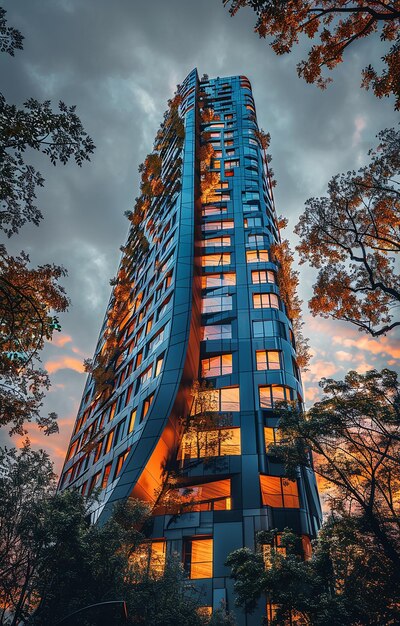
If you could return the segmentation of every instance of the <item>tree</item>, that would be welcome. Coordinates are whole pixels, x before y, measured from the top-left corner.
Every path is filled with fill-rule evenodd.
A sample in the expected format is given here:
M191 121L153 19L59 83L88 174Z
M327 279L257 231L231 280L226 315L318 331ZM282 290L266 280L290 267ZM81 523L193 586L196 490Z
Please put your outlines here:
M261 38L272 37L271 46L275 53L279 55L289 53L302 35L312 39L319 37L319 43L313 44L306 59L297 64L297 74L309 83L315 83L322 89L333 79L323 76L323 69L332 70L343 61L345 50L355 42L374 34L379 34L381 40L387 44L384 56L382 57L383 67L380 74L369 63L362 73L362 86L367 88L371 87L378 98L395 95L395 109L400 109L400 82L398 69L400 58L400 37L399 33L400 7L398 1L388 3L375 0L365 2L357 1L349 5L345 0L294 0L287 2L280 0L223 0L224 5L230 5L230 12L233 17L241 7L251 7L257 15L255 30Z
M57 430L56 417L53 413L46 417L40 415L45 390L49 387L49 378L40 366L39 352L60 326L54 314L67 310L68 300L59 281L66 273L65 268L52 264L46 264L37 268L29 268L29 257L23 252L15 257L9 255L5 247L0 245L0 426L11 425L10 433L24 434L24 424L34 420L47 435ZM84 130L74 106L69 107L63 102L59 102L59 112L54 112L49 101L41 103L31 98L26 101L22 108L7 103L4 96L0 93L0 229L9 237L16 234L27 221L38 225L43 216L35 203L37 187L43 187L44 179L33 166L25 162L25 153L31 149L47 156L54 166L58 162L66 164L72 157L80 167L94 150L93 141ZM7 26L4 9L0 8L0 51L14 56L14 52L23 48L23 37L17 29Z
M263 556L262 547L268 545L276 531L260 532L257 552L246 549L237 550L228 557L227 564L231 567L234 580L237 604L251 612L262 595L266 597L274 619L268 622L274 625L286 626L347 626L397 624L400 616L398 604L398 590L385 568L387 564L380 551L376 552L372 548L365 532L351 515L338 518L332 518L325 523L314 546L313 557L306 561L300 555L299 538L288 529L281 533L281 546L284 546L285 554L272 548L267 563Z
M306 261L319 270L313 296L309 303L312 314L348 321L373 336L382 336L400 324L396 314L400 301L400 279L395 266L395 259L400 250L399 224L400 220L400 131L387 129L378 133L379 143L378 148L369 151L370 163L356 172L333 176L329 184L327 197L308 199L306 209L296 227L296 232L301 239L298 249L302 264Z

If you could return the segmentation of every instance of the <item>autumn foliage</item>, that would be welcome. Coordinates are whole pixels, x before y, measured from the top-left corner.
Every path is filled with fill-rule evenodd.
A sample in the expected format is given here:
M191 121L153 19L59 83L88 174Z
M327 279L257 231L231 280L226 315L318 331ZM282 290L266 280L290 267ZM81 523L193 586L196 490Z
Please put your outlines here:
M327 197L308 199L306 209L295 230L301 239L298 249L302 262L307 261L319 271L312 298L309 303L312 314L349 321L373 336L383 335L400 325L397 312L400 300L400 280L396 265L396 258L400 250L399 226L400 222L400 131L389 129L378 134L379 146L369 152L371 159L369 164L355 172L334 176L329 184Z
M299 44L301 36L312 40L319 38L318 43L314 43L309 51L307 60L301 61L297 67L298 74L309 83L315 83L323 89L333 79L323 76L323 69L332 70L339 64L343 62L345 50L356 41L377 34L386 45L386 50L382 58L383 67L379 72L369 63L362 73L362 86L367 88L371 87L377 97L395 95L395 109L400 109L400 38L399 34L400 12L400 5L398 1L388 3L377 0L362 1L356 0L350 4L345 0L292 0L288 2L280 0L223 0L225 5L229 5L231 15L235 15L240 8L251 7L257 15L255 30L262 38L271 37L270 45L276 54L281 55L290 52L295 44Z

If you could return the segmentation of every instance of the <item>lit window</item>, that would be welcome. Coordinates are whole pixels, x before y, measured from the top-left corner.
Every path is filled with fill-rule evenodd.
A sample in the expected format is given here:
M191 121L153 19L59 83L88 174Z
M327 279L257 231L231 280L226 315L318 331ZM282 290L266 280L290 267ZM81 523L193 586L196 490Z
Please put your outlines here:
M138 352L136 359L135 369L139 367L142 361L143 354L143 350L139 351L141 352Z
M268 409L273 408L276 403L287 401L290 401L290 388L282 386L276 385L266 385L268 386L259 387L260 408Z
M200 511L227 510L231 510L231 483L230 479L225 479L201 484L189 485L171 490L170 495L170 505L165 505L166 512L172 514L181 508L193 512Z
M149 343L149 353L151 352L159 345L164 341L166 334L166 327L163 327L153 338Z
M212 578L213 574L213 542L212 538L206 538L194 539L186 540L184 552L184 566L186 571L188 572L189 578L193 579Z
M202 313L215 313L219 312L228 311L232 309L232 297L229 295L223 295L225 296L206 297L202 299Z
M250 228L261 227L262 225L262 221L260 217L255 217L251 218L245 218L244 221L244 227L246 228ZM251 207L256 210L257 210L257 207Z
M239 160L237 159L235 160L226 160L225 163L225 167L226 169L230 169L234 167L239 167Z
M114 434L114 430L111 430L108 434L106 439L106 443L105 447L104 454L106 454L110 451L113 441Z
M239 387L233 387L231 388L225 388L217 390L219 392L220 402L220 411L240 411L240 402Z
M247 263L269 262L269 257L268 250L255 250L253 251L247 251L246 254Z
M211 274L207 274L202 276L202 288L216 288L224 286L236 286L236 273L227 273Z
M256 358L257 370L261 370L281 369L280 359L280 355L279 351L265 351L256 351Z
M219 324L221 325L211 325L202 327L202 340L213 340L232 339L232 332L231 325Z
M268 506L282 508L299 508L299 498L297 484L298 482L281 477L260 475L261 492L262 496L262 502L264 506Z
M227 207L208 206L203 208L202 211L203 216L215 215L219 215L227 212ZM216 151L216 156L219 156L217 152ZM220 155L222 156L222 152Z
M220 160L216 159L213 159L213 161L212 165L213 169L220 169Z
M117 403L116 401L112 404L110 412L109 421L113 421L112 420L115 414L116 410Z
M279 300L276 294L269 293L265 293L259 294L255 293L253 296L253 308L258 309L272 308L279 309Z
M187 433L183 436L180 449L180 460L235 455L241 455L240 428L224 428L204 431L196 431L192 433Z
M229 265L231 262L231 254L227 253L222 253L220 254L216 254L204 255L202 258L202 266L205 267L224 265Z
M146 336L149 333L152 327L153 323L153 317L152 317L147 321L146 328Z
M276 428L268 427L264 427L264 431L265 447L267 454L270 447L280 442L280 437Z
M162 369L163 363L163 356L157 359L156 364L155 373L155 377L157 377L160 373Z
M103 489L106 487L110 473L111 469L112 463L108 463L105 467L101 485L102 490Z
M260 270L256 270L251 272L252 279L252 283L254 284L269 283L275 283L275 275L273 271Z
M202 240L202 246L205 247L211 246L216 247L223 247L230 246L231 244L231 239L228 235L223 237L216 237Z
M146 574L150 573L160 576L163 574L165 568L166 554L166 540L154 540L156 541L147 542L140 545L130 557L130 563L133 568L140 571L141 573Z
M163 316L165 312L169 309L171 304L172 304L172 295L169 295L164 301L158 311L158 319Z
M128 388L125 402L125 406L127 406L129 403L132 393L133 387L133 383L131 383L131 384Z
M147 398L146 398L143 404L143 409L141 419L142 422L144 418L145 418L149 410L154 398L154 393L153 393Z
M128 433L132 432L134 429L137 412L137 411L136 407L132 412L130 418L129 424Z
M302 535L301 539L302 541L302 547L304 560L310 560L312 557L312 547L310 538L306 535Z
M220 355L201 360L202 376L203 378L217 376L232 373L232 354L227 354L223 355Z
M272 559L273 555L277 553L285 557L287 556L287 550L285 546L282 546L282 533L275 533L272 543L263 544L261 547L265 568L268 569L272 566Z
M114 474L114 479L118 477L121 471L125 461L129 453L130 449L129 447L127 450L126 450L118 456L117 462Z
M220 220L222 221L218 221L208 222L202 225L202 230L203 232L207 232L219 230L223 230L230 229L234 227L234 221L232 220Z

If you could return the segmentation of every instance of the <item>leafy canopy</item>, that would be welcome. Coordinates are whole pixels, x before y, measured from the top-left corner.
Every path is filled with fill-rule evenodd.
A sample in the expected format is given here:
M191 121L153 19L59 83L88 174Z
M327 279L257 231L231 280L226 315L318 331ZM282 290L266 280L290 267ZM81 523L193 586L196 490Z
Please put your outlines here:
M300 62L297 67L298 75L310 83L315 83L322 89L333 79L323 76L323 69L331 70L344 61L344 51L355 42L377 33L386 46L385 53L381 60L383 67L380 74L369 62L362 74L362 86L366 88L372 87L375 95L379 98L395 95L395 109L400 109L400 36L399 32L400 14L400 4L398 0L391 2L354 0L351 4L344 0L223 0L224 5L230 5L230 15L235 15L240 8L249 7L258 15L255 30L261 38L272 37L271 46L275 53L279 55L291 52L294 45L299 43L302 35L313 40L319 37L319 42L312 45L307 59Z

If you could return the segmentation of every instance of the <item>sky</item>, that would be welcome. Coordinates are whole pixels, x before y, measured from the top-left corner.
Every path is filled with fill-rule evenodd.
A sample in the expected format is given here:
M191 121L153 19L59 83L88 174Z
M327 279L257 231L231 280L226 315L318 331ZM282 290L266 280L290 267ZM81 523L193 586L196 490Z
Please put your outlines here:
M33 265L52 262L67 267L68 277L62 281L72 302L68 311L60 316L62 330L45 348L41 359L51 376L52 386L45 401L44 412L55 411L59 416L60 433L45 439L33 426L28 429L33 446L45 446L60 471L85 383L82 360L92 356L110 293L109 279L115 275L128 224L123 212L132 208L139 189L138 167L150 150L169 97L193 68L212 77L245 74L252 83L259 126L271 133L271 152L277 185L275 192L276 211L290 220L284 234L294 247L298 241L292 231L308 198L324 195L331 176L357 168L366 163L368 149L374 145L377 132L398 122L391 98L379 100L371 93L360 88L361 70L370 62L378 64L383 52L378 38L358 42L346 51L344 63L331 74L334 82L325 92L297 77L296 67L310 45L302 42L291 54L279 57L253 31L255 16L251 10L243 9L232 19L220 0L43 0L11 0L3 2L9 22L25 35L24 49L12 58L3 54L0 59L3 92L7 100L20 106L28 97L76 105L83 125L97 146L90 163L52 167L44 156L26 153L26 160L36 166L47 181L38 194L38 205L45 216L39 227L27 225L6 243L10 252L27 251ZM373 339L346 323L311 317L306 304L311 295L315 272L303 265L300 270L300 295L304 302L305 335L309 337L313 356L309 370L303 374L306 401L310 406L321 392L317 382L324 376L341 379L350 368L362 373L371 368L395 367L400 357L400 336ZM2 432L0 441L7 442L7 434Z

